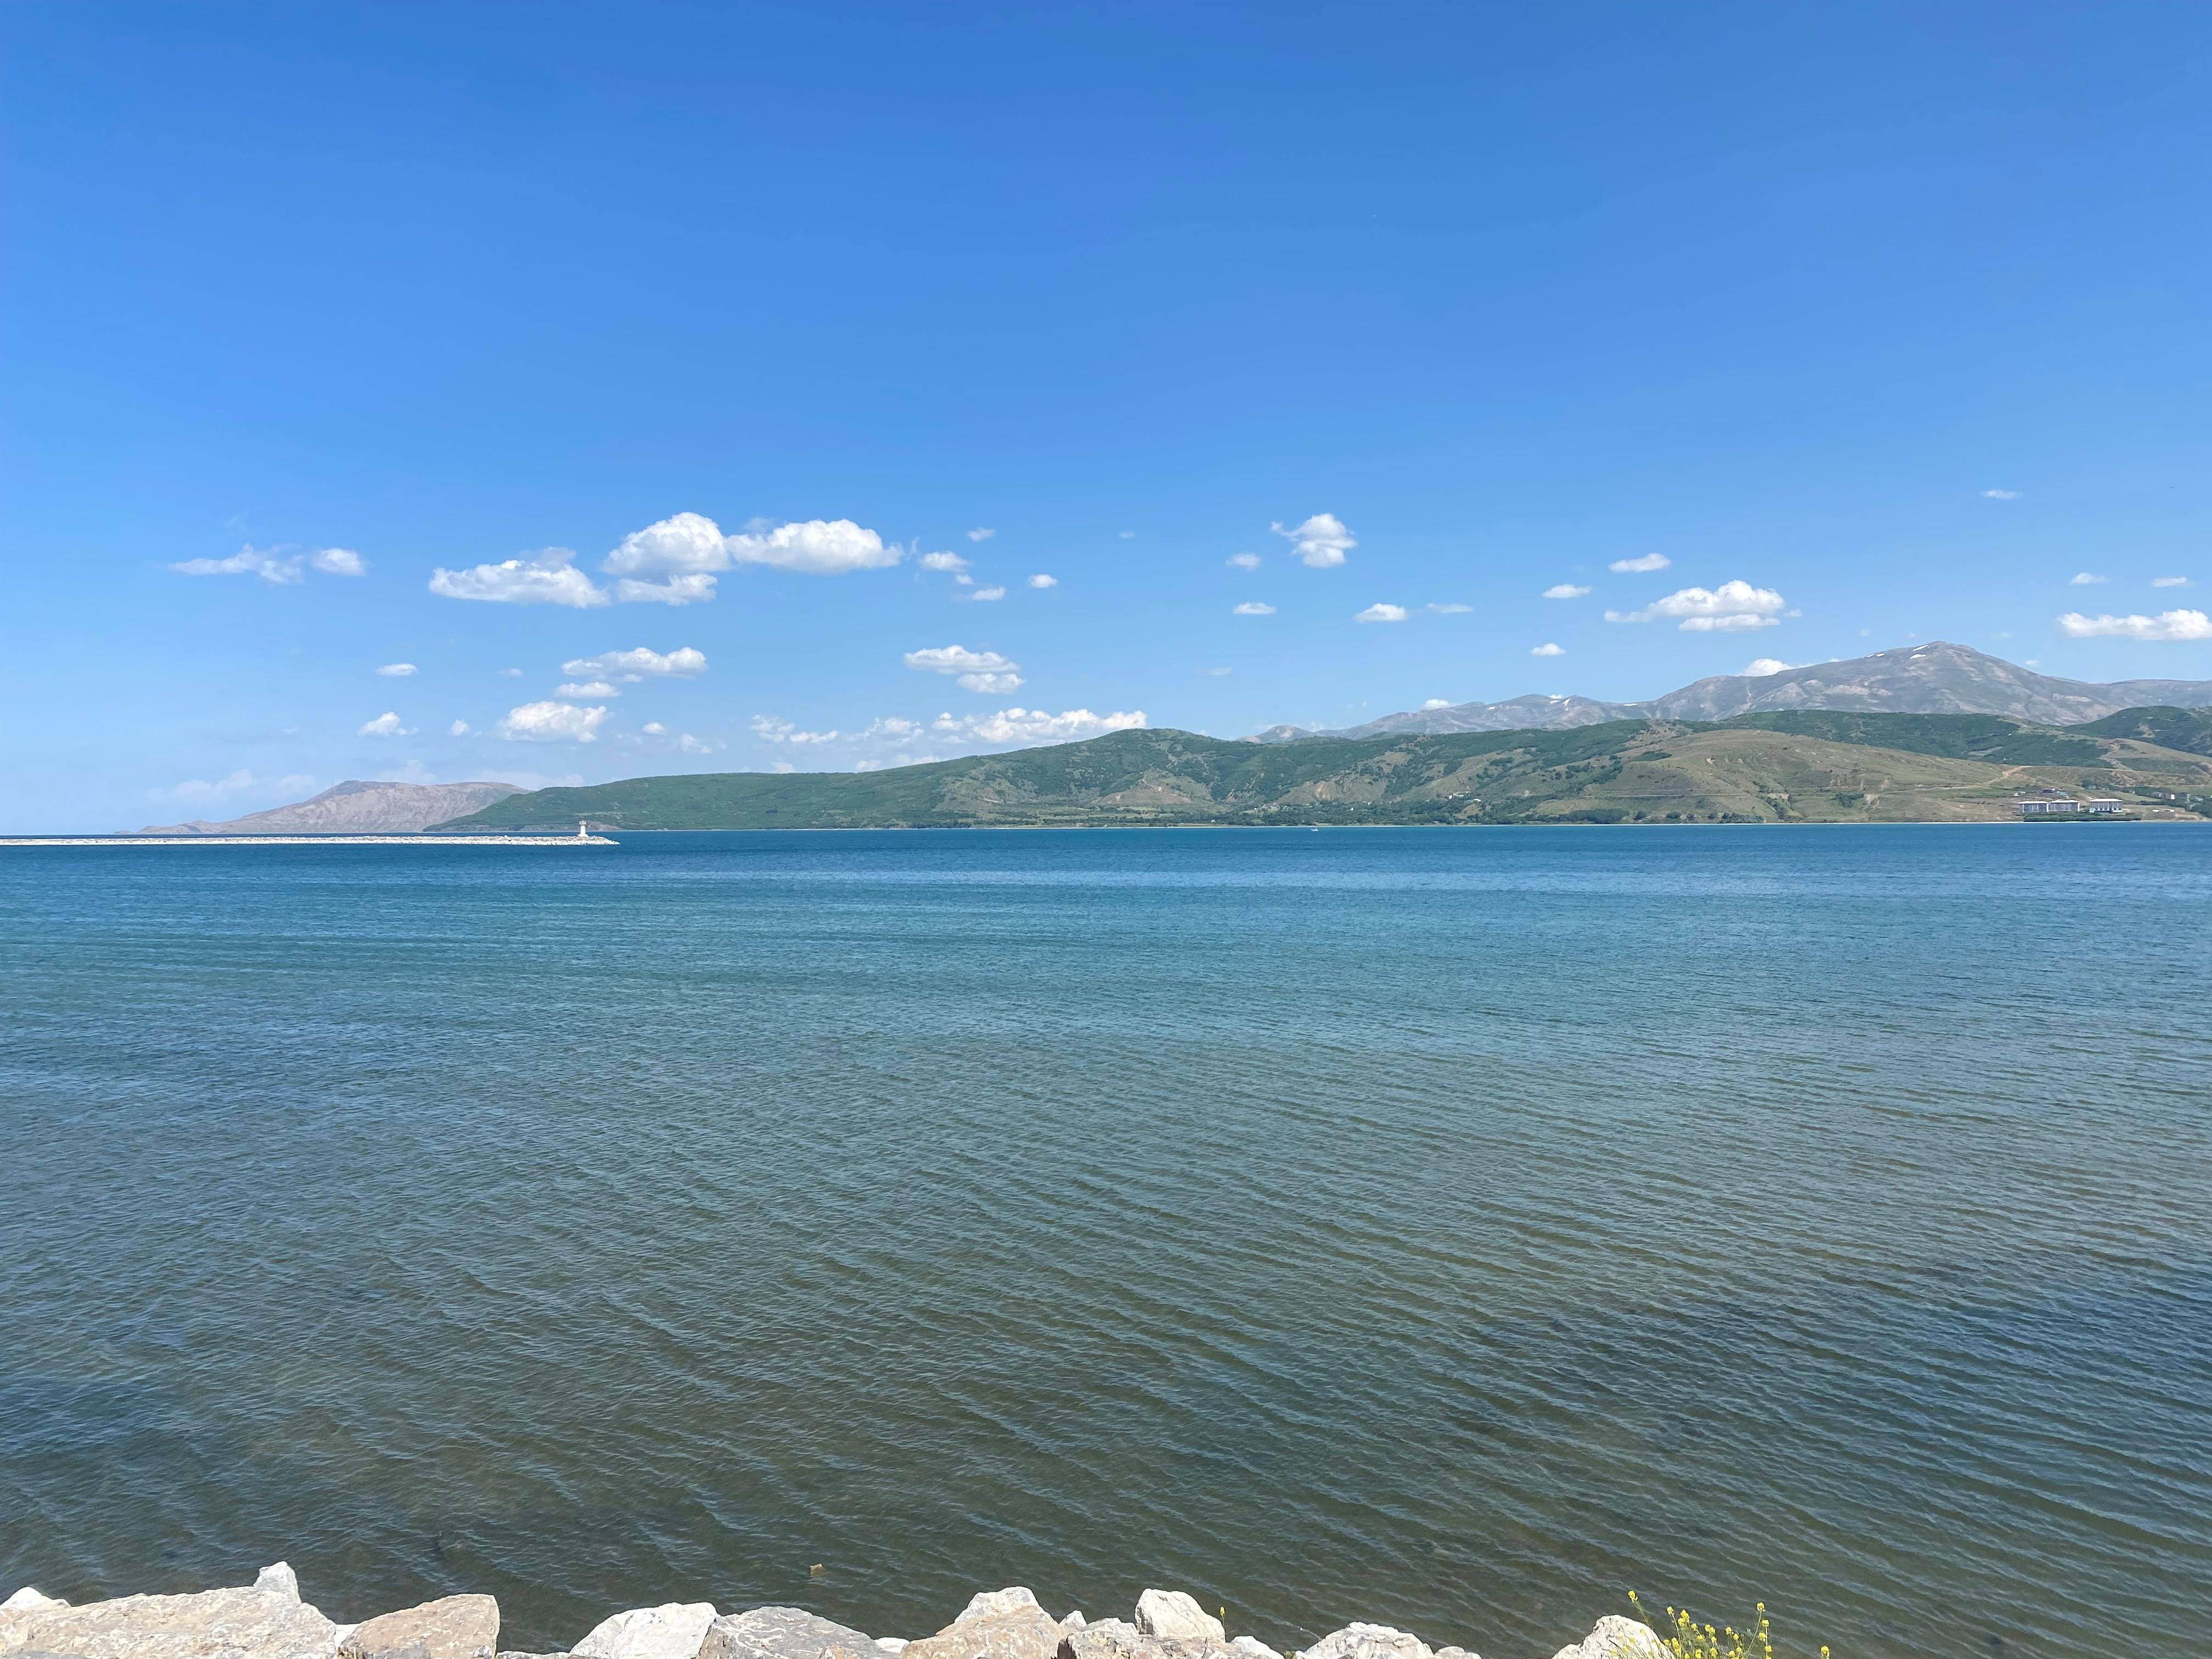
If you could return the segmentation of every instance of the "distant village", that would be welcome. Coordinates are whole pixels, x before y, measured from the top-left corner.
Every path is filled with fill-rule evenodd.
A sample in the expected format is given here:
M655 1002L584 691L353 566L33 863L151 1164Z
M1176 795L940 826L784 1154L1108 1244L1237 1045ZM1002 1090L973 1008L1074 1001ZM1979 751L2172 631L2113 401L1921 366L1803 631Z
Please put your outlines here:
M2125 811L2128 804L2117 798L2098 797L2078 799L2057 791L2047 789L2015 801L2016 810L2023 818L2064 816L2113 816Z

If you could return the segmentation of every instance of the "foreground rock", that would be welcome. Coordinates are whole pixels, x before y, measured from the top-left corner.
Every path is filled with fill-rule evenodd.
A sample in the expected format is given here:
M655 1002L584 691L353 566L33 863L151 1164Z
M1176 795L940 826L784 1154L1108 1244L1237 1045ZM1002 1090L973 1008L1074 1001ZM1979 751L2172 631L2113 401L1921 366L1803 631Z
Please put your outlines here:
M716 1619L716 1610L710 1602L675 1603L623 1612L605 1620L573 1647L574 1659L696 1659L708 1631Z
M1169 1641L1224 1644L1225 1628L1217 1618L1205 1613L1194 1597L1184 1592L1147 1589L1140 1595L1135 1610L1135 1626L1140 1633Z
M699 1659L879 1659L879 1649L866 1634L800 1609L785 1607L767 1607L740 1614L725 1615L713 1621L697 1650Z
M1599 1620L1584 1641L1559 1650L1553 1659L1667 1659L1665 1650L1655 1631L1644 1623L1621 1616L1608 1615Z
M1030 1604L975 1617L963 1617L931 1638L908 1643L901 1651L900 1659L1058 1659L1069 1633L1031 1600Z
M343 1638L337 1649L338 1659L399 1659L420 1650L421 1659L495 1659L500 1620L496 1600L489 1595L461 1595L438 1599L414 1607L384 1614L362 1624Z
M0 1613L0 1654L44 1654L64 1659L333 1659L340 1633L337 1626L301 1600L289 1569L280 1565L264 1572L260 1588L222 1589L179 1595L134 1595L74 1607L41 1596L37 1605L18 1605L19 1596L9 1597L10 1609Z
M1304 1651L1304 1659L1435 1659L1431 1649L1415 1636L1385 1626L1356 1622L1323 1638Z

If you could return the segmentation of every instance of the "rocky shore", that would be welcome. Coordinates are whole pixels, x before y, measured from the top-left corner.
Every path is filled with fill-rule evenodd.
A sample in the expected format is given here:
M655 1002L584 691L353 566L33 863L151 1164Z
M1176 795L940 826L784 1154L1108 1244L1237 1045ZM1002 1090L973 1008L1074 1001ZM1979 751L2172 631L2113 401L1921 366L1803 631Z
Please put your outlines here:
M944 1629L918 1639L871 1636L799 1608L771 1606L724 1614L709 1602L672 1603L614 1613L556 1655L532 1655L500 1648L499 1605L489 1595L454 1595L349 1625L335 1622L304 1600L292 1568L282 1562L264 1569L252 1587L167 1595L133 1595L76 1607L26 1586L0 1602L0 1659L1285 1659L1249 1634L1229 1638L1223 1624L1184 1592L1146 1589L1129 1618L1051 1617L1026 1587L979 1593ZM1414 1635L1384 1626L1354 1622L1291 1655L1289 1659L1480 1659L1463 1647L1431 1647ZM1553 1659L1667 1659L1666 1650L1648 1626L1609 1616Z

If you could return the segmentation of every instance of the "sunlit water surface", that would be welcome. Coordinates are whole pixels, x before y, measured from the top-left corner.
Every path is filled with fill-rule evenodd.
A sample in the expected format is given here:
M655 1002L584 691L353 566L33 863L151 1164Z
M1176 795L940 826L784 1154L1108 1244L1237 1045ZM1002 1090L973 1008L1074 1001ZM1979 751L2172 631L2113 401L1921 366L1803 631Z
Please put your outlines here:
M1123 1613L1144 1585L1182 1586L1281 1649L1362 1616L1507 1659L1547 1655L1636 1589L1721 1620L1765 1599L1782 1638L1851 1656L2196 1654L2212 1568L2212 827L834 834L630 836L620 848L1 849L0 1589L27 1581L72 1598L240 1582L280 1555L339 1619L459 1589L497 1593L510 1646L562 1646L612 1608L673 1598L801 1602L879 1634L927 1634L980 1587L1026 1583L1053 1607Z

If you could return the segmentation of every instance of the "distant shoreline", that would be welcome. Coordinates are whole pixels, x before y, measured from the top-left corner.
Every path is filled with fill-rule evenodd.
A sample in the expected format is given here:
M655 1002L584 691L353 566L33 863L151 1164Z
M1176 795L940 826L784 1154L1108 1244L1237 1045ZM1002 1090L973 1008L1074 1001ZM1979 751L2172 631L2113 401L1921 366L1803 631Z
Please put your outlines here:
M375 845L549 846L601 847L618 844L604 836L527 834L508 835L483 834L441 835L424 832L340 833L316 835L149 836L125 833L109 836L0 837L0 847L202 847Z

